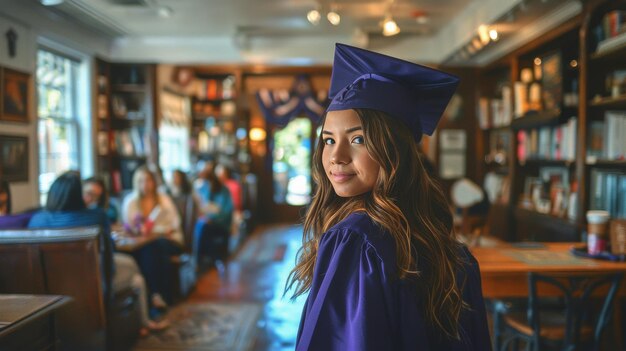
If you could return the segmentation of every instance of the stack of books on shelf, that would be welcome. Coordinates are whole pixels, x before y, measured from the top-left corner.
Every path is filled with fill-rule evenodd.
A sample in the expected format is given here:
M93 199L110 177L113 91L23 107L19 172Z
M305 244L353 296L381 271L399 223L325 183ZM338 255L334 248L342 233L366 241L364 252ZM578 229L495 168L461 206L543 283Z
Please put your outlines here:
M593 163L599 160L625 160L626 158L626 126L626 111L606 111L604 121L591 121L589 129L587 155L587 163Z
M113 132L110 148L111 152L116 152L121 156L145 156L144 127L138 126L123 130L117 130ZM101 155L107 155L109 150L109 145L108 134L105 130L98 133L98 153Z
M605 14L601 21L594 29L593 33L598 43L597 52L601 52L614 49L615 48L626 44L626 11L620 10L614 10Z
M483 129L496 128L510 125L512 117L511 98L511 88L507 86L502 88L502 99L497 98L491 99L484 97L480 98L479 103L479 116L478 114L480 128Z
M555 160L574 161L576 153L576 130L577 118L570 118L567 123L552 127L543 127L527 130L520 130L517 134L518 147L517 152L518 160L522 163L529 159L544 160Z

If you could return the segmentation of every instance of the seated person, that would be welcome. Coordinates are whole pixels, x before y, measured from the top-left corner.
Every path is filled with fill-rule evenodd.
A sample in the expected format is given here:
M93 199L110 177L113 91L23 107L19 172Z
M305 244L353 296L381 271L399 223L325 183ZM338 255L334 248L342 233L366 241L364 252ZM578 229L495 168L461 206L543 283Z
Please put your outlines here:
M195 195L192 191L192 187L190 182L185 173L181 170L177 169L172 172L171 181L169 185L169 191L176 206L182 214L182 212L180 209L184 208L188 196L192 196L195 202L197 200Z
M30 220L35 211L32 210L17 214L12 214L11 209L11 194L9 184L7 181L0 179L0 229L18 229L25 228Z
M118 210L109 203L109 194L103 180L98 177L91 177L83 180L83 198L88 209L89 208L100 208L104 210L110 223L116 223L118 219Z
M172 301L172 277L175 270L170 257L181 254L183 245L183 238L180 226L181 221L175 205L167 194L157 191L157 182L154 174L146 166L140 166L133 175L133 192L124 199L122 210L122 221L127 235L140 236L149 242L132 253L144 276L150 293L152 306L157 308L164 307Z
M242 191L240 183L232 177L232 172L230 168L226 166L220 164L215 167L215 171L216 175L219 179L228 189L230 193L234 207L236 212L240 212L243 210L242 203Z
M199 263L202 265L207 257L215 260L216 265L220 268L222 261L227 258L229 245L230 231L233 215L233 203L232 198L228 189L218 178L215 173L214 167L208 167L201 173L202 177L197 180L195 184L195 190L200 203L200 215L194 233L194 239L197 243Z
M51 185L44 210L34 214L28 226L30 228L56 228L98 225L102 228L102 243L109 248L104 251L113 252L114 246L110 231L110 224L102 209L87 209L82 197L82 187L79 172L69 171L59 176ZM152 321L148 318L148 312L145 289L145 283L134 260L126 254L116 253L112 255L105 255L102 269L107 269L113 273L111 292L114 293L130 287L137 289L140 293L140 305L144 327L143 334L148 329L161 329L166 326L166 322L157 323ZM112 296L106 292L109 287L105 287L105 296Z

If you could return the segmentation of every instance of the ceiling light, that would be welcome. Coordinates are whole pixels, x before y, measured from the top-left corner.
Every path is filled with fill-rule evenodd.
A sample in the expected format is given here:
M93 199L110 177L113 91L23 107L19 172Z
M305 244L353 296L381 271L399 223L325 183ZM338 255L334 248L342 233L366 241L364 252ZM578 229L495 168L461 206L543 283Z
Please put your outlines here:
M327 13L327 18L330 23L335 26L339 25L340 23L341 18L339 14L336 12L332 10L331 11Z
M491 29L489 32L489 37L492 39L490 40L497 41L499 38L498 33L496 29Z
M392 36L398 34L400 31L400 29L395 21L390 17L389 17L384 20L383 25L383 30L382 34L385 36Z
M307 14L307 18L310 23L314 25L318 25L321 18L320 12L316 9L313 10L309 11Z
M487 44L490 40L488 28L486 25L483 24L478 27L478 33L480 40L483 45Z
M167 6L159 6L157 9L157 13L159 17L164 18L170 18L173 14L173 9Z
M533 62L535 62L533 63L537 66L540 66L542 62L542 60L538 57L536 57Z
M61 4L65 1L63 0L40 0L40 3L45 6L53 6Z

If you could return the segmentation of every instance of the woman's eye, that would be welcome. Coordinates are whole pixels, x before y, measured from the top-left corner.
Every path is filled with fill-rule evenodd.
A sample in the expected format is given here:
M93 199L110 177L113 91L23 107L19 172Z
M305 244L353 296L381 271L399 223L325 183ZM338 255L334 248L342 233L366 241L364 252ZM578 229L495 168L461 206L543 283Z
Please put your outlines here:
M329 145L334 144L334 140L331 138L325 138L327 139L323 139L323 143L326 145Z
M353 143L359 144L363 144L364 142L364 138L362 136L358 136L353 139Z

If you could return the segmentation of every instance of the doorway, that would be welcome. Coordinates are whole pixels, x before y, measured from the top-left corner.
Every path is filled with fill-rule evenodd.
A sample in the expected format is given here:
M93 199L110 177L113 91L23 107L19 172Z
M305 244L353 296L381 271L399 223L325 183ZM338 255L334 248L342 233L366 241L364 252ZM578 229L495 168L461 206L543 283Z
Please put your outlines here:
M284 128L274 130L271 137L272 152L271 156L272 162L273 207L272 212L275 221L283 222L287 221L291 222L302 217L304 207L310 203L312 191L311 169L314 137L313 133L314 125L308 117L298 117L289 122Z

